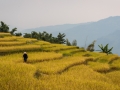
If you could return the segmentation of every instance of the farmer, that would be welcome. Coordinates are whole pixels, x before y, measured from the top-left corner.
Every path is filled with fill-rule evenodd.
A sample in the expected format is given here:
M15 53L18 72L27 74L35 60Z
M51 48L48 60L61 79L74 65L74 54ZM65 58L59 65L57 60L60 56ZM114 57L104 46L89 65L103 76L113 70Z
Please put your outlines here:
M23 57L24 58L24 62L28 62L27 61L28 56L26 52L24 52Z

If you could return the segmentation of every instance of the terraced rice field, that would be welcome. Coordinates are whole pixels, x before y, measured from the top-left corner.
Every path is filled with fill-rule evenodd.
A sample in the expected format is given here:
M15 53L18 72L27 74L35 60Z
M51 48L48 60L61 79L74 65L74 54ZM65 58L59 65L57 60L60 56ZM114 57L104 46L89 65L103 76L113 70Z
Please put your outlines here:
M93 52L88 52L81 48L73 46L69 46L57 44L52 44L48 42L40 41L39 41L35 39L26 38L11 36L12 35L1 33L3 34L0 34L2 38L0 38L0 90L120 90L120 79L119 81L120 73L120 58L118 55L110 54L112 55L107 55L103 53ZM22 62L24 61L22 56L24 51L28 53L28 59L27 63Z

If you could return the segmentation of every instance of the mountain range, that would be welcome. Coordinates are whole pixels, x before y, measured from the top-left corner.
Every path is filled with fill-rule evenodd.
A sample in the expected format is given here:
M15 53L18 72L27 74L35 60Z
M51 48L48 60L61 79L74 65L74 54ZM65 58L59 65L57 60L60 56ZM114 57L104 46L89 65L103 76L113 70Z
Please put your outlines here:
M95 39L96 41L95 46L95 50L99 50L100 48L99 49L98 45L102 44L104 45L109 44L110 49L112 46L113 48L113 53L116 54L120 55L120 48L119 50L120 43L119 39L120 35L119 37L120 31L120 16L115 16L113 17L109 17L95 22L91 22L75 24L67 24L51 26L41 27L30 29L23 30L20 32L25 33L30 33L32 31L41 32L45 31L49 33L52 33L54 37L55 36L58 35L59 31L61 33L65 33L66 37L64 38L67 38L71 43L73 40L77 40L77 46L86 48L89 44L91 44Z

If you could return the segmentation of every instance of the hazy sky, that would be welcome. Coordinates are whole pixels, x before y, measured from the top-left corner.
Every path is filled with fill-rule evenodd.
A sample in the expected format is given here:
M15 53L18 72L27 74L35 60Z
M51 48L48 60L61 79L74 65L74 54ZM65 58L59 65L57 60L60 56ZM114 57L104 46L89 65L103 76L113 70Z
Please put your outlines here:
M106 18L112 16L120 16L120 0L0 0L0 21L2 21L11 26L15 26L15 27L24 29L29 28L33 28L37 27L53 25L64 24L85 23L83 22L97 21L101 19Z

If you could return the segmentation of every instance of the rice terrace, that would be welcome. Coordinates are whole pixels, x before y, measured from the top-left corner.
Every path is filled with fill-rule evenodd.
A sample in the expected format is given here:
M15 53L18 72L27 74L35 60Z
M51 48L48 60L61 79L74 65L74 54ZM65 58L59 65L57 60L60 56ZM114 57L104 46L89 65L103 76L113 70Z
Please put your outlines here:
M31 38L25 38L18 36L14 36L9 33L0 33L0 86L0 90L120 90L120 58L118 55L112 54L108 54L97 52L93 52L87 51L80 47L74 46L69 46L61 44L54 44L47 42ZM22 57L24 50L29 55L27 63L23 63L23 57Z

